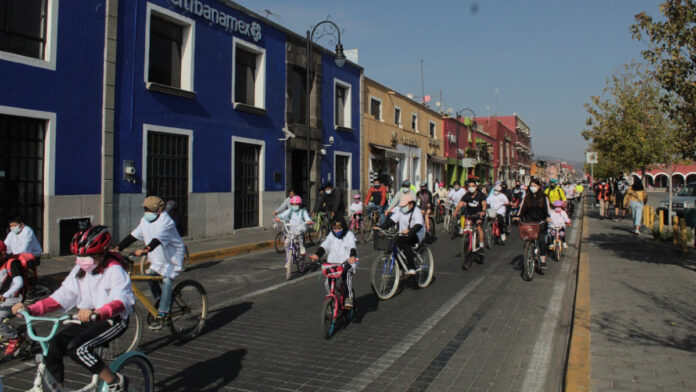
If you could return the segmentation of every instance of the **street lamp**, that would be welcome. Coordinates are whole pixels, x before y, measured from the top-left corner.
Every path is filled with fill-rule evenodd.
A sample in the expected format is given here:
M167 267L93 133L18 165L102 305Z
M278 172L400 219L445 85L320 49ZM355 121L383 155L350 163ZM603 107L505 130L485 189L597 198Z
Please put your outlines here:
M476 116L474 111L472 109L468 108L464 108L456 112L456 116L458 121L463 112L467 111L472 113L473 119L473 125L470 125L464 124L474 130L478 129L477 128ZM458 141L460 136L459 133L459 125L457 128L458 133L457 137Z
M314 34L319 26L328 24L330 26L328 30L324 26L324 30L320 36L337 34L337 43L335 49L335 62L338 67L342 67L346 59L341 41L339 27L332 21L328 20L324 20L315 25L311 31L307 30L306 34L306 111L307 133L306 137L307 145L307 165L306 169L307 185L307 201L306 199L307 210L311 211L311 191L310 170L311 166L310 157L310 145L311 113L310 109L311 101L311 72L310 68L311 64L311 47Z

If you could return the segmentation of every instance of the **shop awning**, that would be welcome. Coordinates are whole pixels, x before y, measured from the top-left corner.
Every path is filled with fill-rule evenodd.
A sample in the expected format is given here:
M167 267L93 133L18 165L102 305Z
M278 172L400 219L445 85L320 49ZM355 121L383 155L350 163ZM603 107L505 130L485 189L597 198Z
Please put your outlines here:
M450 158L452 157L446 159L448 160L446 161L448 165L459 166L461 166L461 160L454 158Z
M433 154L427 154L428 157L432 163L439 164L444 164L448 162L445 158L432 155Z
M405 155L403 153L389 147L376 144L372 143L369 143L370 146L374 148L379 149L384 151L386 157L401 158Z

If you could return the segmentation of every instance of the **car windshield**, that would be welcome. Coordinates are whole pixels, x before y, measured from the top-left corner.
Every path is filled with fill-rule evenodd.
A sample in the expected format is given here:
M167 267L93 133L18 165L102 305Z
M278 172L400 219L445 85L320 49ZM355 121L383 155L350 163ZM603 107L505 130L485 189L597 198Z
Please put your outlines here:
M692 185L687 185L679 191L677 195L680 196L696 196L696 184L690 184Z

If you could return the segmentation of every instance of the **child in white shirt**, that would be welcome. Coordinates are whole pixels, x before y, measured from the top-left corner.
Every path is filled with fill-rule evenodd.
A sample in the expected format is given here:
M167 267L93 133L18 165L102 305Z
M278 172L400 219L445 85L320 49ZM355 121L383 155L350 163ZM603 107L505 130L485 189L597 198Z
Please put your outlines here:
M551 228L559 230L562 233L560 234L564 248L567 248L567 245L565 237L565 226L571 224L571 220L569 218L567 214L563 209L563 201L558 200L553 203L554 210L550 212L551 223L549 226L549 233L551 233Z
M348 290L349 296L345 301L344 307L352 310L354 302L354 293L352 289L352 279L357 269L358 264L356 246L356 239L352 232L348 230L346 223L342 217L335 217L332 221L332 230L317 250L315 254L311 256L311 260L317 262L326 252L327 256L327 262L331 264L337 264L348 263L351 267L344 269L344 277Z
M300 248L300 254L303 256L307 253L304 244L304 234L306 231L306 225L311 225L313 223L305 208L301 208L302 200L300 196L294 196L290 198L290 208L279 214L275 219L276 222L283 221L293 226L292 230L297 232L299 234L297 238L299 240ZM286 249L289 244L289 238L286 237L285 244ZM290 260L286 260L286 264L290 262Z

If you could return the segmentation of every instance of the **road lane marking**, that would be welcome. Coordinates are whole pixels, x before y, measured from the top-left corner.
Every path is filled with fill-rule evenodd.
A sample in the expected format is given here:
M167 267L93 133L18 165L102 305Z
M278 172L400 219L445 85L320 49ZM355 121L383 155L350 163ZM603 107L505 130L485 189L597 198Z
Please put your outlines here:
M357 391L362 391L374 381L385 371L400 358L427 333L437 324L457 305L487 278L492 280L492 277L483 275L462 289L457 294L444 304L432 315L419 326L407 334L403 339L370 365L360 374L351 381L348 385L344 385L341 390L350 392Z

